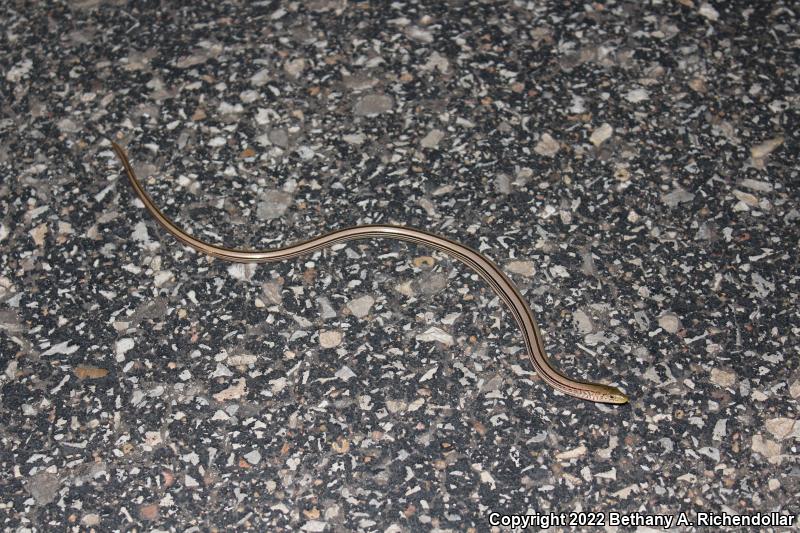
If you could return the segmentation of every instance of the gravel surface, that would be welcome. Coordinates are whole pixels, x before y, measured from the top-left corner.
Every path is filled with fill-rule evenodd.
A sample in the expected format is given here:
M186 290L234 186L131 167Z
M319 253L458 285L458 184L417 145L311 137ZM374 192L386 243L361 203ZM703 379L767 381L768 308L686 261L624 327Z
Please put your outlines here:
M0 527L8 531L507 531L492 513L574 518L601 521L598 531L659 531L654 516L687 517L683 530L700 530L702 514L800 513L800 315L798 129L800 71L798 9L792 2L479 2L196 2L145 9L113 1L83 0L66 3L7 2L0 17ZM271 248L355 224L392 223L427 229L482 251L509 274L531 305L554 363L571 377L614 383L632 398L626 406L603 406L556 393L534 373L514 321L488 285L455 259L422 246L387 240L352 242L286 262L235 266L189 250L159 228L135 198L110 147L110 139L125 146L148 191L170 217L200 238L229 246ZM613 525L613 512L640 521L633 526Z

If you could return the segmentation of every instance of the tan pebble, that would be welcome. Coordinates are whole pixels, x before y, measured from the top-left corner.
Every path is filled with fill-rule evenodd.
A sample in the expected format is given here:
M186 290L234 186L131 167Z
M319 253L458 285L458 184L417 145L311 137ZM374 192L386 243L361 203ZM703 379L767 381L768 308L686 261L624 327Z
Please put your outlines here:
M727 371L715 368L716 369L712 369L710 377L712 383L721 387L729 387L733 386L736 380L736 374L731 371Z
M86 526L91 527L96 526L100 524L101 520L99 515L95 513L90 513L82 516L81 523Z
M796 438L800 438L800 426L794 418L778 417L767 420L765 424L767 431L773 435L778 441L791 437Z
M433 257L429 256L421 256L413 259L412 262L413 265L418 268L430 268L435 265L436 261Z
M784 137L778 137L776 138L770 139L752 147L751 148L751 155L753 159L760 159L768 155L777 148L784 143Z
M48 228L46 223L43 223L31 230L29 233L33 239L35 244L41 247L44 243L45 236Z
M761 434L757 434L752 437L751 448L754 452L761 455L773 464L781 462L781 447L778 443L768 439L765 439Z
M681 328L681 322L678 316L673 313L665 313L658 318L658 323L661 328L669 333L673 334L678 332Z
M510 272L521 275L527 277L533 277L536 273L536 268L533 262L529 261L523 261L518 260L507 263L506 267Z
M344 437L340 437L332 443L332 448L334 452L341 454L347 453L350 447L348 439Z
M538 154L547 157L554 157L560 149L560 143L547 133L543 133L533 150Z
M707 92L707 88L705 80L701 78L693 78L689 83L689 87L693 90L699 93L703 94Z
M149 504L140 506L139 510L139 514L142 519L148 521L152 521L158 519L159 509L157 504L153 503L154 504Z
M590 137L590 141L595 147L599 146L613 135L613 128L609 123L605 123L594 130Z
M337 330L322 330L319 335L319 341L322 348L333 348L340 345L343 337L341 332Z
M73 370L74 374L80 379L98 379L103 377L107 375L109 371L107 369L86 365L80 365Z
M733 194L737 199L751 207L758 207L759 201L757 197L752 194L737 190L733 190Z

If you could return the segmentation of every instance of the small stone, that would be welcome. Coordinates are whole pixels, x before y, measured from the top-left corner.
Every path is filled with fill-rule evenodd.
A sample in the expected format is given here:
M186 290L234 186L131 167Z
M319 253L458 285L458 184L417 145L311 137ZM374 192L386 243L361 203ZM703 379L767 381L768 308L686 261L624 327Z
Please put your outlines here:
M707 88L705 80L698 77L696 77L689 81L689 87L696 92L703 94L707 93Z
M773 185L767 182L753 179L747 178L741 181L741 186L746 188L760 192L770 192L774 189Z
M211 420L214 421L226 421L230 419L230 416L222 410L218 409L212 417Z
M695 195L679 187L668 193L661 196L661 202L670 207L675 207L681 203L685 203L690 202L694 199Z
M270 124L272 117L270 110L263 108L258 108L257 112L254 118L257 124L263 126ZM264 144L263 142L259 144Z
M400 400L387 400L386 405L387 411L393 414L407 410L407 402Z
M242 102L247 103L252 103L258 100L260 96L258 91L248 89L243 91L239 93L239 97Z
M349 452L350 444L348 439L344 437L339 437L333 442L331 446L334 452L339 454L343 454Z
M421 268L430 269L435 265L436 261L432 256L419 256L412 259L412 264L417 268Z
M244 112L244 108L240 103L232 104L225 102L221 102L219 105L218 110L221 115L233 115L240 114Z
M681 328L681 322L678 316L673 313L665 313L658 318L658 324L661 328L669 333L673 334L678 332Z
M356 134L347 134L342 137L343 140L349 144L357 146L361 145L365 142L366 138L363 134L358 133Z
M258 450L254 450L243 456L248 462L248 463L252 465L257 465L261 461L262 457Z
M262 293L265 299L269 304L276 305L282 305L283 301L282 294L282 288L281 284L275 281L270 281L262 284Z
M157 519L159 514L159 509L158 504L152 503L154 504L141 505L139 508L139 515L143 520L148 521L152 521Z
M13 360L8 363L4 373L9 379L16 379L17 372L18 368L18 361Z
M755 401L762 402L767 400L768 396L761 391L759 390L752 390L751 394L750 395Z
M250 354L243 354L239 355L232 355L227 358L226 362L230 365L236 367L241 366L245 366L256 363L258 359L257 356Z
M428 44L432 43L434 39L432 33L428 30L421 28L418 26L409 26L405 32L409 39L419 42L423 43Z
M781 446L777 442L764 438L761 434L757 434L752 437L751 446L753 452L758 453L767 459L771 464L781 463Z
M560 149L560 143L547 133L543 133L533 150L538 154L547 157L554 157Z
M291 204L293 199L292 195L281 190L273 189L267 191L262 195L261 200L257 205L256 216L261 220L270 220L278 218L282 216Z
M150 240L146 225L145 223L140 221L134 226L134 230L131 236L133 240L144 243L148 243Z
M311 519L316 519L320 517L320 512L318 508L315 507L310 509L305 509L303 510L303 514L306 518Z
M448 283L447 276L441 272L428 272L420 277L418 281L418 289L421 294L428 295L437 294L446 288Z
M327 522L315 520L310 520L304 524L301 529L308 532L313 533L323 532L327 527Z
M78 345L70 345L69 342L71 341L66 341L54 345L49 348L44 352L41 353L41 356L45 357L50 355L59 354L63 354L68 355L73 353L77 351L79 347Z
M431 55L427 61L421 68L424 71L431 71L438 70L442 73L447 73L450 67L450 63L447 58L434 51Z
M503 173L499 173L495 178L494 183L494 187L497 193L502 194L509 194L512 192L510 179L508 175Z
M357 375L346 365L342 366L335 374L335 376L345 382Z
M33 61L30 59L25 59L17 63L8 70L5 76L6 80L12 83L16 83L20 81L23 77L27 77L28 73L29 73L33 66Z
M45 240L45 236L48 230L47 223L42 223L33 229L29 232L35 244L40 247L44 244Z
M347 303L347 307L355 317L359 318L363 318L369 314L370 309L373 305L375 301L374 298L368 295L365 295L358 298L354 299Z
M767 140L755 146L751 147L751 157L754 159L761 159L768 155L777 148L782 145L784 141L784 137L779 137Z
M270 74L268 69L262 69L255 73L249 80L252 85L257 87L265 85L269 80L269 74Z
M92 527L100 525L100 515L96 513L91 513L83 515L81 519L81 524L87 527Z
M716 368L711 370L710 378L711 382L720 387L731 387L735 384L736 378L736 374L731 371L727 371Z
M250 281L257 270L257 265L253 263L235 263L228 266L226 270L232 278L242 281Z
M533 277L536 273L536 268L533 262L520 260L511 261L506 264L506 269L511 272L515 274L521 275L527 277Z
M115 347L116 356L118 361L124 360L125 353L134 347L134 340L131 338L122 338L117 341Z
M65 118L56 123L59 130L65 133L72 133L79 132L80 128L77 123L69 118Z
M746 204L751 207L758 207L759 201L757 197L749 193L737 190L733 190L733 195L740 201Z
M412 280L408 280L394 286L395 291L405 296L410 297L415 296L415 291L413 287L413 283Z
M715 424L712 434L712 439L719 441L723 440L727 434L727 419L719 419Z
M612 126L607 123L605 123L593 131L590 137L590 142L597 147L607 140L612 136L614 130Z
M81 518L81 524L88 527L92 527L97 526L101 523L101 519L99 515L95 513L88 513Z
M215 370L208 376L213 379L221 377L230 377L234 374L223 364L218 362Z
M632 103L638 103L649 99L649 92L645 89L642 88L630 90L625 96L626 100Z
M162 287L166 285L173 279L173 273L169 270L162 270L164 271L159 271L154 274L154 284L158 287Z
M213 397L216 401L221 402L233 399L238 399L247 394L246 383L246 378L241 378L236 381L236 383L221 391L213 395Z
M290 142L288 133L286 129L280 128L272 128L269 132L267 137L272 144L279 147L284 149L288 148Z
M770 433L779 441L789 438L800 438L800 426L794 418L777 417L766 421L765 425L768 432Z
M564 461L574 459L586 455L587 449L585 445L581 445L573 449L558 453L555 455L556 459L560 461Z
M355 115L360 116L373 116L390 111L394 106L394 100L391 96L380 94L371 94L363 97L357 102L354 111Z
M440 142L444 137L444 131L437 129L433 129L419 142L423 148L437 148Z
M343 336L341 332L337 330L322 330L319 335L319 341L322 348L333 348L340 345L342 341Z
M38 505L43 506L47 505L54 501L58 495L60 484L59 478L54 474L46 472L40 472L30 477L25 484L25 488L34 499Z
M584 335L591 333L594 329L593 321L591 319L583 310L577 310L573 316L573 320L580 333Z
M306 68L306 62L304 58L299 58L287 62L284 66L284 71L288 74L293 78L298 78Z
M336 317L336 312L332 306L328 298L323 296L318 299L318 302L320 310L320 314L322 319L328 319Z
M157 446L163 442L163 439L160 431L145 431L144 443L149 446L153 447Z
M765 279L765 278L756 272L753 272L751 275L752 283L756 291L756 293L759 297L764 298L768 296L771 292L775 291L776 287L774 283Z
M555 277L567 278L571 277L568 271L564 266L560 265L554 265L549 268L549 272Z
M604 472L597 473L594 477L605 479L616 480L617 478L617 471L615 467L613 467L609 470Z
M81 380L86 379L98 379L106 376L110 372L106 369L87 365L80 365L73 370L74 374Z
M703 3L698 9L698 13L709 20L713 21L717 21L719 17L719 13L711 4L707 3Z
M453 337L449 334L437 327L431 327L424 332L416 336L416 340L426 342L432 342L436 341L444 344L449 347L453 345L454 341Z

